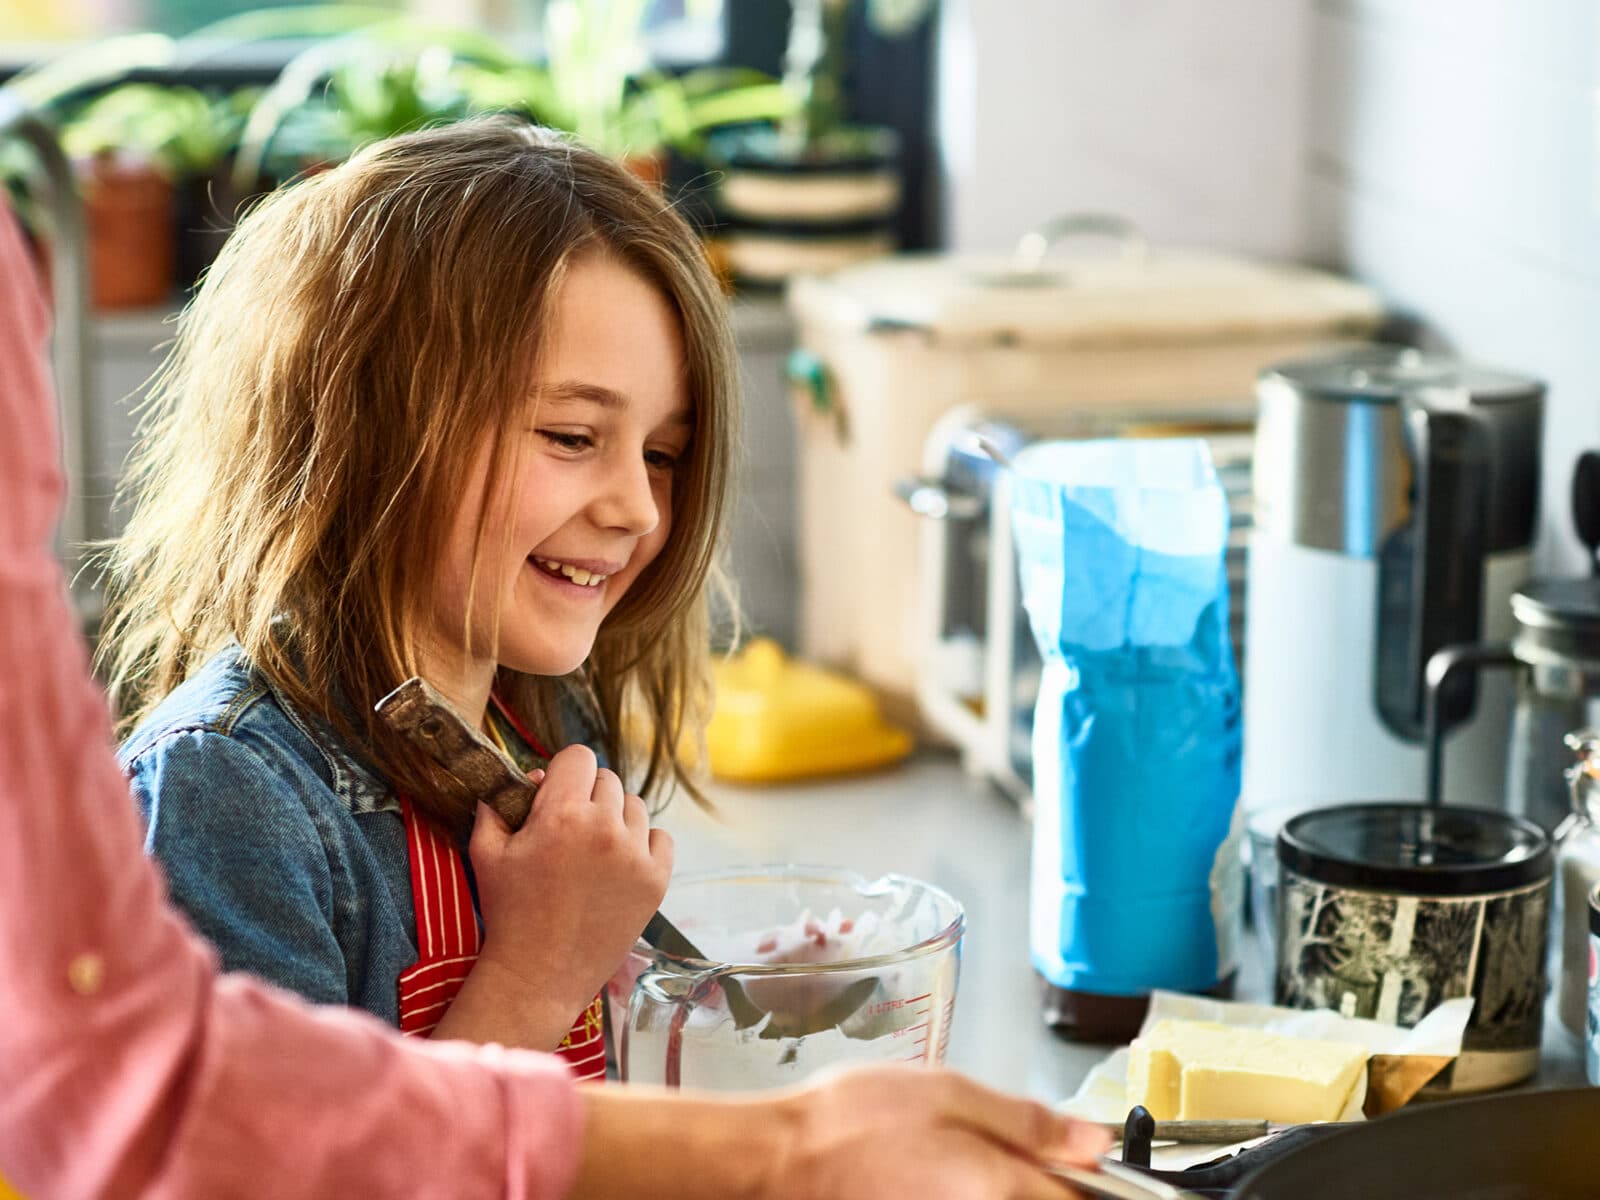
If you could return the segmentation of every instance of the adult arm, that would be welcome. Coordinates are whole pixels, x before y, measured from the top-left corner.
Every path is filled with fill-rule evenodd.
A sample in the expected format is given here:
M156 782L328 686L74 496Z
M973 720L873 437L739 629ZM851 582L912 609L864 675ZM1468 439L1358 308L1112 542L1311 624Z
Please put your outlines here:
M602 1087L577 1092L556 1059L458 1043L403 1042L374 1020L347 1010L319 1010L243 977L218 978L215 959L165 903L159 874L140 851L137 821L111 750L108 717L65 600L62 576L46 545L62 495L43 354L46 321L16 229L0 210L0 1014L0 1174L37 1197L427 1196L531 1198L631 1195L768 1200L874 1200L889 1193L951 1198L1056 1197L1064 1191L1036 1167L1044 1159L1091 1163L1105 1135L949 1075L888 1068L828 1078L797 1092L744 1101Z
M165 904L159 873L142 855L137 817L112 753L108 717L65 597L64 580L49 546L62 492L45 356L46 312L18 230L0 210L0 1014L0 1174L32 1196L422 1195L555 1197L565 1193L574 1175L583 1117L573 1085L556 1060L459 1045L404 1044L361 1014L315 1010L246 978L219 978L212 954Z

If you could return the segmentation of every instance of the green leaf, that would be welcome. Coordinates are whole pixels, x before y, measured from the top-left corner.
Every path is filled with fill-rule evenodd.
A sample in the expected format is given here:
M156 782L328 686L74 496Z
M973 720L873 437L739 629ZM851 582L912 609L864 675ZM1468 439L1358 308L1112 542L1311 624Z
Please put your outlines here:
M355 5L314 4L252 10L226 17L195 30L181 40L187 43L199 42L214 45L218 43L244 44L287 38L336 36L366 26L394 19L394 9Z

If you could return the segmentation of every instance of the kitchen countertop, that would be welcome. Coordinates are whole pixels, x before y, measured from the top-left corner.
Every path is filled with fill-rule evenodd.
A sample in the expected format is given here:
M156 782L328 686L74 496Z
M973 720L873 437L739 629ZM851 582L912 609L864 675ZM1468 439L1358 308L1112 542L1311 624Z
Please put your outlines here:
M675 835L677 872L762 863L789 862L847 868L871 877L891 871L917 877L946 889L966 907L967 924L948 1064L990 1085L1052 1103L1072 1094L1089 1068L1108 1052L1108 1047L1071 1043L1053 1034L1041 1021L1039 983L1029 963L1028 944L1029 827L1017 805L984 783L966 777L953 755L925 750L898 768L870 775L757 788L714 783L709 794L719 810L713 817L684 797L675 798L657 822ZM1585 1083L1579 1043L1556 1023L1552 1005L1546 1015L1543 1059L1535 1087L1577 1086ZM1252 930L1247 932L1238 999L1269 1003L1270 982Z

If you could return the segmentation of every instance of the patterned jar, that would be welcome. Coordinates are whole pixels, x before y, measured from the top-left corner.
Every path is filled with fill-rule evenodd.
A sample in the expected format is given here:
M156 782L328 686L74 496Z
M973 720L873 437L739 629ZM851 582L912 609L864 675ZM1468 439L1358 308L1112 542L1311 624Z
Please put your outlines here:
M1286 823L1277 841L1279 867L1276 1002L1299 1008L1330 1008L1345 1014L1410 1027L1445 999L1471 995L1475 1002L1459 1057L1425 1089L1425 1094L1464 1094L1506 1086L1530 1077L1537 1067L1547 976L1545 955L1553 859L1549 836L1531 821L1490 810L1405 803L1345 804L1302 813Z

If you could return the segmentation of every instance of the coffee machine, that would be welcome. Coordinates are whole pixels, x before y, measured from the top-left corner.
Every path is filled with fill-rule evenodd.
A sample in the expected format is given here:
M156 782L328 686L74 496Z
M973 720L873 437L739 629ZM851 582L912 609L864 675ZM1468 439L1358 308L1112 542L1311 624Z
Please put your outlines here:
M1261 374L1254 462L1254 521L1248 552L1243 800L1253 822L1325 803L1420 797L1425 785L1425 668L1432 653L1447 645L1510 637L1513 625L1510 596L1529 574L1536 525L1544 387L1535 379L1407 349L1372 347L1275 367ZM1446 746L1446 800L1498 808L1503 804L1512 691L1505 677L1460 675L1440 697L1444 727L1454 730Z

